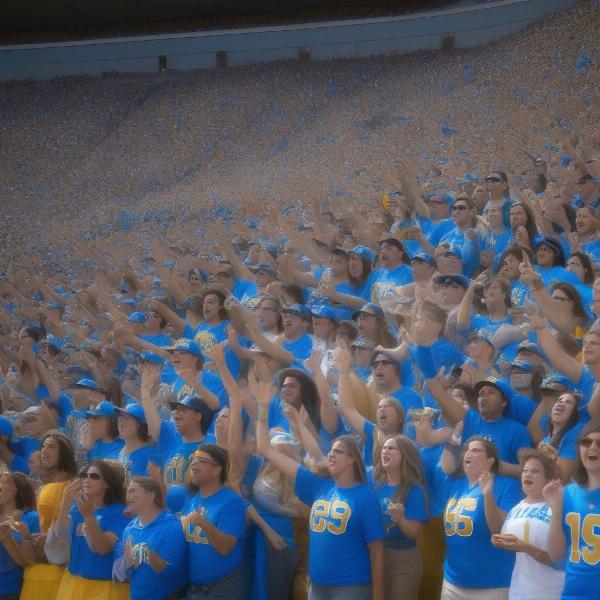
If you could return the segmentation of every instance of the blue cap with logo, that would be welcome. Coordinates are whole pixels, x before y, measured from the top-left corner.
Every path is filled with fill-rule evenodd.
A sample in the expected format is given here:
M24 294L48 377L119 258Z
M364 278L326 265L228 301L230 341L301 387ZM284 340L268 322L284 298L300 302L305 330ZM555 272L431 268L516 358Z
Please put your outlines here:
M352 316L353 320L357 319L360 313L364 313L378 317L384 317L384 311L379 305L371 303L365 303L359 310L354 312Z
M333 321L337 321L339 320L337 312L333 307L325 305L314 305L310 310L311 314L316 317L323 318L327 318Z
M175 352L188 353L193 355L203 360L205 360L202 352L199 346L192 340L188 338L181 338L174 342L176 343L172 346L165 349L170 352Z
M90 418L99 417L112 417L117 414L117 407L111 402L105 401L101 401L96 407L86 411L86 417Z
M377 256L375 252L369 248L363 245L357 245L349 251L349 254L358 256L362 259L370 261L372 265L376 261Z

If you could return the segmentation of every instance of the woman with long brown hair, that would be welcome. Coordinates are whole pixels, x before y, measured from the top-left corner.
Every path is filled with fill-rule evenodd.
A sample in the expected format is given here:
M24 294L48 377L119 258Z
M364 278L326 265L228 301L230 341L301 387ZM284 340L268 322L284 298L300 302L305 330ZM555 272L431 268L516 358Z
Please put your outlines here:
M65 491L70 481L75 475L77 471L73 447L69 439L57 430L47 432L42 441L40 460L44 484L38 494L38 509L40 528L41 533L32 536L35 549L35 563L25 569L23 589L21 595L22 600L54 600L63 574L64 569L57 565L50 565L45 555L44 547L48 531L58 516Z
M422 573L421 557L417 545L422 523L427 521L428 515L421 461L419 450L412 440L401 434L389 435L384 441L373 474L373 486L379 500L384 520L385 535L384 544L384 597L388 600L402 597L407 600L417 599Z

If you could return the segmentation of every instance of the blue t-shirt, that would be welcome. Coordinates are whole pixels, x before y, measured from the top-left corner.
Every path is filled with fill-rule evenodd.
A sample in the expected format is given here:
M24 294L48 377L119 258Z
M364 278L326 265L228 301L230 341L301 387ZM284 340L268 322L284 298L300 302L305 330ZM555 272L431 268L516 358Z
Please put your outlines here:
M303 334L301 337L293 341L285 341L280 345L283 349L291 353L294 357L296 361L303 361L309 358L311 354L313 346L313 338L307 334Z
M102 440L97 440L93 447L88 452L88 462L98 459L117 460L119 459L119 455L125 444L123 440L118 438L110 442L106 442Z
M69 513L72 522L70 560L67 568L71 574L83 577L87 579L106 580L112 580L112 569L115 558L115 549L105 555L92 551L84 534L84 518L74 504ZM103 532L112 532L116 537L116 542L120 540L126 527L131 519L123 514L125 505L117 503L100 508L94 511L94 518Z
M510 418L504 417L496 421L485 421L476 411L469 409L465 415L463 430L463 440L467 441L471 437L475 435L479 435L487 438L494 442L498 450L500 460L513 464L519 464L518 451L522 448L531 448L531 440L528 432L525 426Z
M396 549L408 549L416 547L416 540L406 537L398 525L393 521L391 516L387 512L388 508L391 503L395 503L393 497L397 487L387 484L382 485L375 485L374 490L378 498L381 510L383 516L385 537L384 542L385 547ZM406 519L415 521L426 522L428 518L427 505L424 490L422 486L418 484L414 484L408 491L403 501Z
M138 516L124 530L122 543L118 545L116 552L116 560L124 555L127 546L133 558L133 564L129 571L130 587L130 595L132 600L163 600L184 587L187 581L186 562L186 544L185 537L180 520L164 509L149 523L142 526ZM149 563L148 552L153 551L167 563L167 567L160 573L156 573Z
M580 413L579 418L580 422L585 423L589 422L590 416L587 407L591 399L598 381L590 369L587 365L583 365L582 372L578 381L575 382L577 389L581 392L582 396L579 407L580 407Z
M582 423L576 423L575 425L564 433L559 442L557 450L559 458L575 460L577 456L577 440L581 431L585 425ZM550 444L551 440L549 432L542 440L542 444Z
M437 482L447 500L444 515L444 522L447 550L444 565L444 578L454 585L470 589L500 588L509 587L516 554L494 548L491 542L491 535L485 516L483 495L478 484L470 485L466 477L453 478L442 474ZM522 498L522 494L517 480L497 475L494 479L494 498L499 508L508 513Z
M413 282L413 278L412 269L405 264L401 264L392 269L385 268L379 269L373 272L372 287L376 289L377 297L381 300L392 294L395 287L405 285Z
M119 453L117 458L118 462L122 464L127 474L128 479L137 476L148 476L148 462L152 462L161 468L163 464L163 456L154 445L147 445L137 449L127 455L124 446Z
M5 548L3 544L0 544L0 597L7 595L19 593L22 585L23 568L15 563ZM38 513L34 511L26 511L19 520L26 525L30 534L40 533ZM18 543L22 542L22 537L20 533L14 531L10 532L14 540Z
M332 480L318 477L301 465L296 474L295 492L301 501L312 507L309 520L309 578L315 584L329 586L348 586L369 584L371 580L371 568L368 544L384 539L383 523L377 495L364 483L348 488L338 488Z
M423 399L411 388L402 386L402 387L390 394L399 401L403 409L405 417L405 421L404 434L414 441L416 438L416 433L413 421L409 411L412 409L423 409Z
M11 449L25 459L26 463L28 463L31 454L41 449L41 439L27 436L21 436L11 441Z
M600 579L600 489L589 491L577 484L573 483L565 487L563 494L563 528L567 543L566 547L567 551L565 585L562 593L561 600L575 600L600 598L598 583Z
M551 267L542 267L535 264L534 269L542 279L546 287L549 288L555 283L564 282L575 286L581 283L579 279L575 273L568 271L563 267L559 266Z
M243 499L239 495L224 486L221 490L207 497L202 497L199 492L189 499L182 511L182 522L188 549L187 561L188 569L188 580L194 584L208 584L216 582L231 573L240 566L242 558L242 542L245 530L245 505ZM201 527L190 523L187 516L201 508L204 509L204 515L208 521L223 533L236 537L236 544L231 552L224 556L214 549Z
M219 376L215 373L208 371L201 370L198 374L198 382L211 392L217 396L219 403L219 409L224 407L228 402L228 395ZM176 375L173 382L170 387L175 397L179 400L188 395L197 395L193 388L185 382L185 380L178 375Z

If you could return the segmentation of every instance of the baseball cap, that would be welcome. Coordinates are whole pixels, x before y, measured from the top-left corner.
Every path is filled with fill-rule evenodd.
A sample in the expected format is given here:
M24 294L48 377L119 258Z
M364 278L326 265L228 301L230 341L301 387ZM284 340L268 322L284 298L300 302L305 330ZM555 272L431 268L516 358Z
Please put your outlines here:
M516 358L510 365L510 367L519 369L528 373L534 373L535 367L531 362L523 360Z
M325 305L314 305L310 310L310 312L313 316L321 318L327 318L333 321L338 321L338 316L336 311L333 307Z
M75 383L74 387L78 389L88 389L96 391L102 393L107 394L106 390L102 389L94 380L88 378L84 378L79 380Z
M522 350L528 351L537 354L542 357L544 356L542 351L538 344L529 340L523 340L518 346L517 351L517 355Z
M214 412L199 395L185 395L180 399L171 402L170 405L171 409L175 409L178 406L182 406L194 410L202 415L202 429L205 433L209 428L215 414L215 410Z
M296 303L282 309L282 314L286 313L293 315L298 316L305 320L308 320L309 314L305 306L300 304Z
M365 303L359 310L354 312L351 319L355 320L361 312L362 313L369 314L378 317L384 317L384 311L379 305L371 303Z
M456 274L454 275L440 275L435 278L435 283L443 285L447 285L451 283L455 283L466 289L469 287L469 279L463 275Z
M488 331L483 330L479 330L469 337L468 341L471 342L476 340L480 340L485 342L489 345L496 351L496 347Z
M374 263L376 259L376 253L369 248L363 245L357 245L349 251L349 254L358 256L362 259L370 261L372 263Z
M204 361L204 357L200 348L194 341L188 338L181 338L176 341L174 345L165 349L170 352L177 351L183 353L188 353L198 357Z
M436 260L430 255L424 252L417 252L411 257L411 262L416 261L424 262L429 264L434 267L438 267L437 266Z
M574 385L572 381L567 377L559 373L555 372L546 376L543 380L540 386L540 390L548 390L561 392L564 391L569 391L574 389Z
M143 312L139 311L135 311L131 313L130 314L127 319L128 322L139 323L144 323L146 320L146 316Z
M106 401L102 401L94 408L86 411L86 417L90 418L97 417L113 417L117 412L117 407L113 403Z
M138 403L129 403L123 408L116 408L117 412L127 414L133 417L142 423L146 423L146 419L142 405Z

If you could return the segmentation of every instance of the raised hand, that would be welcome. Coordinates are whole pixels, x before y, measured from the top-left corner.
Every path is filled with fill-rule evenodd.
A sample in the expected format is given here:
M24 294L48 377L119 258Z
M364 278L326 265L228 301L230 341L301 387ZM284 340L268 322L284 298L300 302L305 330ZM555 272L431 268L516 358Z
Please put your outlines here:
M553 511L557 509L561 509L563 501L563 487L559 479L555 479L546 484L542 491L543 498Z
M478 479L479 486L484 496L487 496L493 493L493 474L487 470L484 470L481 474Z

